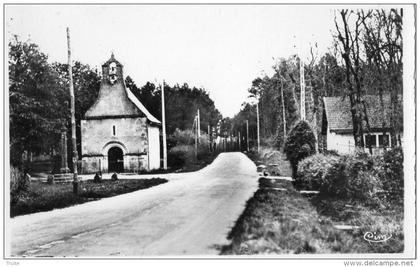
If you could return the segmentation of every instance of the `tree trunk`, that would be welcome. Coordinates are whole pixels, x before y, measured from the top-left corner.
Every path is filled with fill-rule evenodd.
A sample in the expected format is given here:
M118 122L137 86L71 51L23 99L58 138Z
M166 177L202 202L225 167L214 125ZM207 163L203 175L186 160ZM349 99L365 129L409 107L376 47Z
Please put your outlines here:
M395 147L398 145L397 138L397 133L398 127L397 123L398 101L398 78L397 74L394 72L390 75L392 75L391 82L391 89L390 98L391 104L390 125L391 146L391 147Z

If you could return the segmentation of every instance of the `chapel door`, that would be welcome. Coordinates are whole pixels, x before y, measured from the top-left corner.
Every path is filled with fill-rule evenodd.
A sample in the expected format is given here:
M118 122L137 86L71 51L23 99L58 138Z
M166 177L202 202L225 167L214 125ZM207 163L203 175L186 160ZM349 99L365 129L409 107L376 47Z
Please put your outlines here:
M117 147L113 147L109 149L108 154L108 171L110 172L114 172L119 173L123 172L124 168L123 163L123 152L121 148Z

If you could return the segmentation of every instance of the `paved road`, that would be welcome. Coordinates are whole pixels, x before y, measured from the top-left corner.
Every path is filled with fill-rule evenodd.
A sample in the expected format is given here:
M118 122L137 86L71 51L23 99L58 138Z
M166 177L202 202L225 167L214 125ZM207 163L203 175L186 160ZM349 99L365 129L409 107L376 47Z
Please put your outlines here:
M218 156L212 164L197 172L180 174L169 176L170 182L151 188L67 208L13 218L7 223L11 229L9 254L16 256L69 256L86 257L109 256L113 257L124 256L137 257L166 255L214 255L218 253L217 245L227 244L226 236L236 220L242 212L246 202L258 188L256 166L242 153L223 153Z

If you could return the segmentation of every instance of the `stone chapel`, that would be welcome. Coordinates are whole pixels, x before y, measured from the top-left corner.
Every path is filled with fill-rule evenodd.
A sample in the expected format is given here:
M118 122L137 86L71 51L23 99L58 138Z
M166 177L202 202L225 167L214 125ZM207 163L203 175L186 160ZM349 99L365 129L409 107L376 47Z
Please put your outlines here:
M110 59L102 65L102 79L98 96L96 101L85 114L84 118L81 122L82 164L82 169L83 173L93 173L100 170L103 172L136 172L142 170L150 170L160 168L160 121L156 119L124 84L123 71L123 66L116 60L112 54Z

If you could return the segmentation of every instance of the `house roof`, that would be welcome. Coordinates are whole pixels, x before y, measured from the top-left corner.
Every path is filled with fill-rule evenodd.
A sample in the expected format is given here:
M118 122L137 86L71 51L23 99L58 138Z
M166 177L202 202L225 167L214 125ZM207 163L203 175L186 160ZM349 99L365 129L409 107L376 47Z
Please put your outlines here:
M347 131L353 129L352 117L351 116L350 102L348 97L323 97L326 117L330 131ZM366 105L368 119L371 129L382 129L384 122L386 128L390 128L390 95L383 95L383 100L385 108L385 118L383 118L382 109L379 96L375 95L367 95L363 97L363 99ZM402 97L400 94L399 99L399 111L398 113L402 120Z
M154 123L160 124L161 122L153 116L139 100L131 91L130 89L125 86L126 93L128 97L139 110L146 116L148 120Z

